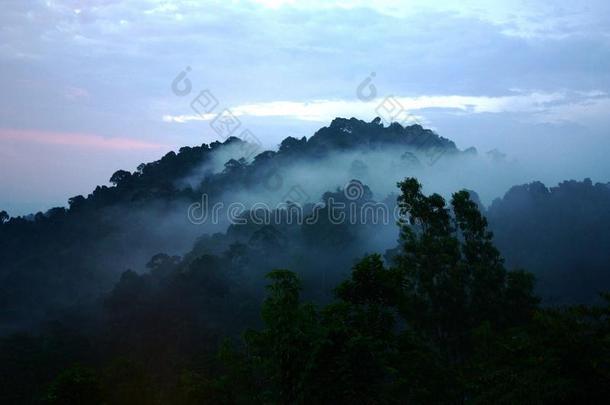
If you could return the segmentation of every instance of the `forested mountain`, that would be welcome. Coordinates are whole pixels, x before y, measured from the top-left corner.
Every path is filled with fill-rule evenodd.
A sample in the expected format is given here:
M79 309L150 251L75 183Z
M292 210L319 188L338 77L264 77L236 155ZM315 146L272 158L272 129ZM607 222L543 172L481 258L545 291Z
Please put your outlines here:
M539 280L540 293L551 303L559 304L563 303L590 302L597 292L608 291L610 283L610 183L592 183L589 178L582 181L564 181L557 186L548 188L539 182L513 187L500 199L495 200L486 213L496 237L496 242L507 259L509 265L528 269L536 274Z
M610 184L568 181L550 189L538 182L514 187L486 209L475 191L460 191L459 172L506 170L505 163L472 150L460 151L454 143L425 128L338 118L308 139L285 138L276 151L260 151L256 145L234 138L168 153L158 161L140 165L135 172L119 170L110 178L111 186L98 186L90 195L70 198L68 208L56 208L24 218L0 214L0 350L2 403L312 403L360 402L365 403L529 402L550 403L596 402L608 395L608 307L591 306L559 308L557 304L604 304L599 292L610 290Z
M308 139L285 138L277 151L263 151L236 138L197 147L183 147L178 153L170 152L158 161L140 165L134 173L119 169L110 179L111 186L99 186L89 195L70 198L68 208L56 208L28 217L4 218L0 227L0 301L3 305L0 314L0 331L44 318L49 311L60 310L67 305L78 305L111 287L126 268L142 270L150 257L159 252L185 254L199 236L227 230L227 220L195 226L187 216L188 206L206 194L212 203L242 201L248 205L261 201L271 206L291 197L291 189L296 185L310 198L319 198L324 192L368 171L366 164L357 156L366 156L375 160L388 149L401 148L395 164L408 168L420 164L415 154L425 157L425 153L436 147L451 155L459 154L454 144L417 125L405 128L397 124L385 128L378 120L368 123L354 119L337 119ZM333 174L321 175L319 171L332 164L343 171L332 180ZM340 155L345 162L333 162Z

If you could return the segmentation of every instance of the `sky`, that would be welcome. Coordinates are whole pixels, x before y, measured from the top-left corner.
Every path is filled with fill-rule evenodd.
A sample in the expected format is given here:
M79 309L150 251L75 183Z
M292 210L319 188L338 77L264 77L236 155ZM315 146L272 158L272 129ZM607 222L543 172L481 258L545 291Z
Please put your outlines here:
M224 138L212 125L218 113L228 108L246 130L268 148L275 148L285 136L309 136L337 116L373 120L385 99L397 100L413 119L452 140L462 149L473 146L482 154L495 148L532 168L532 179L554 184L567 178L610 182L610 2L606 0L581 1L314 1L252 0L248 1L72 0L2 0L0 20L0 207L15 216L66 204L68 197L89 192L98 184L105 184L116 169L134 170L140 163L155 160L171 150Z

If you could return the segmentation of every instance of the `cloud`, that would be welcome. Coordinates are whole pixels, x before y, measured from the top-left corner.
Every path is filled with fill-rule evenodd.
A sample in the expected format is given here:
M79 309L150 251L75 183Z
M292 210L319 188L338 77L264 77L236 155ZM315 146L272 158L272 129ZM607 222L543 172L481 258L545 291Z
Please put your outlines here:
M610 125L607 112L610 83L610 4L607 0L536 2L521 0L449 0L313 1L255 0L237 1L149 0L52 0L31 2L7 1L0 16L0 128L38 128L41 132L79 134L90 140L73 137L69 140L108 151L113 141L91 140L91 134L129 134L134 150L121 145L123 151L159 151L147 144L193 145L218 139L207 123L214 115L195 116L188 103L202 89L210 89L220 102L218 111L228 107L271 148L287 135L307 136L336 116L375 117L376 103L391 93L420 121L466 146L490 143L489 131L477 131L475 122L486 118L485 130L511 135L514 120L534 125L540 122L568 122L595 123L597 131L607 134ZM375 84L380 98L364 104L356 99L356 87L372 72L376 72ZM192 67L189 77L194 89L190 97L177 97L171 90L171 82L187 65ZM110 173L118 164L110 159L100 161ZM41 155L57 147L39 141ZM521 148L512 138L505 142ZM581 95L595 91L603 95Z
M75 101L79 99L87 98L90 96L89 92L85 89L80 87L68 86L65 90L64 95L68 100Z
M333 9L348 10L360 8L370 8L383 15L404 18L408 18L419 13L432 12L443 12L465 17L478 19L502 26L501 32L506 35L528 38L563 39L570 36L587 34L601 30L609 33L610 6L606 0L590 0L586 2L575 2L571 0L556 0L552 2L533 2L525 0L443 0L431 2L427 0L377 0L372 7L368 0L311 0L301 3L290 0L250 0L255 4L275 10L282 8L292 8L302 10L326 10Z
M156 149L160 150L169 149L168 145L147 142L130 138L104 137L99 135L91 134L30 130L8 129L0 129L0 145L7 143L25 143L46 144L81 147L85 148L115 150L147 150Z
M483 113L511 113L520 112L528 114L542 113L541 117L546 117L550 119L560 113L565 120L571 116L564 112L575 106L580 109L589 103L609 100L604 92L598 91L579 93L576 99L573 93L562 91L549 93L541 92L532 92L526 93L522 91L518 94L494 97L483 96L449 95L406 97L391 96L391 101L386 98L377 98L371 101L365 102L357 100L316 100L308 102L284 101L265 102L239 105L233 107L229 110L236 116L265 117L278 117L306 121L327 122L338 116L345 117L353 116L368 119L379 115L383 117L383 106L385 102L397 103L407 111L413 114L417 114L430 109L457 110L462 112L474 114ZM184 123L191 121L211 121L217 114L210 113L201 115L197 114L167 115L162 116L163 122Z
M18 215L47 210L53 206L64 206L69 197L79 194L88 195L96 185L107 184L109 178L117 169L135 170L138 164L158 159L170 148L163 145L124 137L118 138L105 137L90 133L86 133L0 128L0 204L0 208L8 210L12 215Z

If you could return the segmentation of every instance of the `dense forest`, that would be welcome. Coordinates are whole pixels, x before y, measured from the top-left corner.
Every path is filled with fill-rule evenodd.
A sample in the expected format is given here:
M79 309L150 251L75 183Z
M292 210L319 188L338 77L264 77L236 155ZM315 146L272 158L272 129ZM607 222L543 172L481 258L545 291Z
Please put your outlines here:
M364 403L603 403L610 386L610 261L610 184L568 180L550 188L539 182L515 186L486 207L477 194L488 186L460 191L465 184L447 180L447 173L511 170L509 165L469 149L461 152L452 142L422 127L338 118L308 139L286 138L276 151L259 151L237 138L171 152L158 161L140 165L135 172L119 170L110 179L111 186L98 186L90 195L70 198L68 206L21 218L0 212L0 402L10 404L37 404ZM204 196L210 204L244 203L237 220L194 222L189 210ZM333 221L333 203L364 212L365 207L387 207L387 220ZM292 221L293 207L298 207L302 221ZM261 224L253 213L275 219Z

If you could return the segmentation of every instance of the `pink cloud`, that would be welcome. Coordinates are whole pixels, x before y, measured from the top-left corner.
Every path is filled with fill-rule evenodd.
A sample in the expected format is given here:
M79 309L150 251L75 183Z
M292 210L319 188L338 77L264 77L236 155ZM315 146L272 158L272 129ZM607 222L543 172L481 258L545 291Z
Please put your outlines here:
M121 137L106 137L94 134L82 133L63 132L32 130L10 129L4 129L0 128L0 143L8 142L15 143L45 144L81 147L95 149L120 150L140 150L171 149L169 145Z
M78 87L69 86L65 88L64 95L67 99L74 101L83 98L87 98L89 97L89 93L86 89Z

